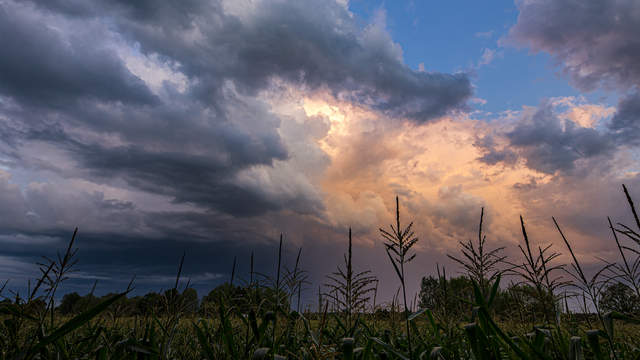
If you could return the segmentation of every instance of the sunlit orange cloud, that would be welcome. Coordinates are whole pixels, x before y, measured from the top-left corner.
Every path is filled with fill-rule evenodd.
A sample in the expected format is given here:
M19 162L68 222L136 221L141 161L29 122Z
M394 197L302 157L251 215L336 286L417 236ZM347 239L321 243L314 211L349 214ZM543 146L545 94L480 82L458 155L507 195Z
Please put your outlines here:
M403 219L415 221L416 234L422 239L418 244L418 251L443 254L456 252L458 241L477 236L477 228L481 207L485 207L485 227L490 246L507 246L507 252L515 255L522 238L518 216L523 215L535 244L554 243L560 251L565 253L563 244L551 221L551 215L557 216L576 245L577 251L586 255L585 262L593 261L596 256L610 257L614 255L605 236L607 231L593 233L593 226L612 213L619 214L619 179L626 174L625 165L631 161L622 154L617 155L620 173L608 179L588 174L577 179L539 173L526 167L521 161L511 165L487 165L477 159L483 155L481 149L474 145L480 138L493 133L497 147L506 146L506 139L495 135L509 127L513 116L508 116L502 121L484 121L472 118L467 114L445 117L423 124L388 118L372 110L337 100L326 93L298 94L301 98L291 103L292 92L288 94L288 104L275 109L282 112L284 108L303 110L307 118L321 123L326 127L315 139L315 144L328 158L309 178L323 198L325 213L321 221L334 228L343 229L350 226L360 235L356 240L364 246L374 246L380 241L376 228L393 222L395 211L394 195L399 195ZM566 111L562 115L582 126L590 126L611 113L611 109L565 99ZM596 195L591 189L603 189ZM606 201L607 196L616 201Z
M586 102L584 98L571 96L569 97L558 97L552 99L552 104L565 107L565 111L560 113L561 117L569 120L583 127L592 128L596 126L600 121L614 115L615 111L615 107L611 107L600 104L591 104Z

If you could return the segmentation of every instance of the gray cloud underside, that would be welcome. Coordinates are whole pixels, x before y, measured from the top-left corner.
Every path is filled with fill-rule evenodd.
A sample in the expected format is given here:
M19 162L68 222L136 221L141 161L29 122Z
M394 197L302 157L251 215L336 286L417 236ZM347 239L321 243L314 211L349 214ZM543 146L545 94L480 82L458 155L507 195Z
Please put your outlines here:
M200 86L193 90L210 101L211 92L219 91L220 83L229 78L243 93L254 94L267 86L272 78L276 77L314 89L326 87L338 97L365 104L394 116L408 117L418 122L427 121L460 107L471 94L470 82L465 74L449 74L418 72L410 70L398 57L396 46L384 30L372 26L363 30L357 27L353 18L342 6L330 1L287 1L259 2L253 16L244 21L225 13L220 2L203 0L172 4L160 4L152 1L130 2L96 2L91 6L70 6L76 1L41 1L40 5L79 16L96 17L113 16L118 30L129 39L140 43L143 51L162 55L179 62L182 71L190 77L202 80ZM195 30L199 35L199 39L193 40Z
M486 153L478 160L491 165L501 163L512 165L516 162L518 158L523 158L527 167L544 173L553 174L559 171L565 174L571 173L575 168L578 161L583 160L600 159L613 155L619 145L615 141L615 137L612 133L589 128L582 127L569 120L562 120L556 113L552 104L545 100L535 111L526 111L517 122L513 128L501 134L508 140L509 146L500 149L495 146L491 135L479 140L476 145Z
M618 104L617 111L612 120L608 126L609 129L620 142L636 146L640 145L640 93L635 92L620 100Z
M316 212L322 208L315 194L296 194L296 201L265 196L260 189L242 187L233 182L238 172L256 165L271 166L275 160L288 160L289 153L278 132L280 120L271 113L268 105L254 98L260 91L268 89L274 78L308 90L327 89L337 97L354 101L394 116L406 117L418 122L428 121L462 106L472 92L466 74L416 73L403 64L391 40L383 29L361 29L343 7L332 3L277 2L263 5L245 20L226 13L217 1L187 1L178 3L45 1L41 2L3 3L0 9L0 29L3 48L8 49L0 58L0 113L4 119L1 130L4 154L16 164L29 165L19 148L31 141L43 141L59 147L85 171L72 174L102 182L114 177L124 179L130 186L170 196L178 202L190 202L239 216L256 215L296 203L303 212ZM114 49L123 44L138 46L144 55L154 56L187 78L187 88L182 92L166 81L160 94L154 94L141 79L131 73ZM31 166L61 170L56 164L35 164Z
M640 4L634 0L598 1L558 0L544 0L532 1L518 1L519 14L517 23L510 31L510 40L527 46L534 51L543 51L551 54L562 64L564 72L569 76L574 84L584 90L592 90L599 86L604 85L616 88L637 86L640 82L640 42L637 36L640 31Z

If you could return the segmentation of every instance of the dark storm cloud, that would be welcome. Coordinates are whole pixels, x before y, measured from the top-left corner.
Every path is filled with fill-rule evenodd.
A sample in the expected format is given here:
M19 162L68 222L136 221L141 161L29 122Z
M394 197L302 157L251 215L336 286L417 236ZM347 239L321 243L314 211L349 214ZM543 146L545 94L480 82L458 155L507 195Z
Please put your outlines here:
M290 156L278 132L280 121L265 104L252 98L278 78L307 90L327 89L337 97L361 103L391 115L407 117L419 122L427 121L460 107L471 93L467 75L415 72L403 64L399 50L382 27L373 25L361 30L342 6L328 2L278 2L262 5L244 18L227 13L218 1L189 1L174 3L112 1L78 2L61 0L29 3L4 2L0 9L3 48L11 49L0 56L0 114L4 119L1 128L4 154L13 160L12 164L63 171L59 164L30 161L20 149L29 147L32 141L46 142L59 148L83 169L63 176L78 176L101 182L119 179L138 189L171 196L176 202L188 202L240 216L255 215L294 204L305 212L316 212L323 208L313 194L298 193L299 201L264 195L259 189L239 185L236 178L241 171L257 165L271 166L275 160L285 160ZM158 94L154 94L143 81L130 71L115 49L130 45L139 47L143 54L153 56L186 76L187 88L181 91L166 81Z
M494 165L500 163L502 163L510 165L514 164L517 159L517 155L514 151L507 149L498 150L493 148L487 150L484 155L477 159L482 162L490 165Z
M91 32L74 34L72 41L66 41L54 26L42 22L43 18L17 9L12 5L0 6L0 31L3 35L0 44L4 50L0 58L0 93L13 97L30 105L35 104L56 107L73 102L79 98L95 98L107 100L149 104L155 101L154 97L141 80L130 73L121 61L112 51L97 44L92 37L100 35Z
M86 170L90 178L107 180L116 176L135 188L152 193L170 196L177 202L193 203L206 207L211 207L236 216L247 216L258 215L270 210L278 210L285 206L284 202L273 202L257 189L249 189L234 182L237 169L256 164L270 164L273 158L284 158L286 153L276 138L271 148L267 142L252 143L249 139L241 139L247 144L239 144L236 151L233 142L240 139L223 138L231 142L225 149L215 153L213 145L210 152L205 155L172 149L148 150L138 145L115 147L106 147L99 144L89 145L73 142L67 147ZM308 205L317 211L317 205Z
M553 105L549 101L545 101L534 110L525 111L512 129L501 134L508 140L508 146L501 149L497 149L490 136L477 141L475 145L484 150L484 155L478 160L491 165L501 162L508 165L513 165L518 158L522 158L528 168L549 174L553 174L559 171L566 173L572 171L579 160L596 158L613 154L617 147L611 134L594 129L583 127L567 119L561 119L556 112Z
M248 270L250 254L255 253L255 271L267 274L272 273L273 259L277 252L277 246L273 243L252 243L251 247L247 247L245 243L232 238L213 244L195 240L184 234L178 238L153 239L137 236L129 236L104 233L87 233L79 229L75 244L78 249L76 270L64 287L64 292L77 291L84 293L89 291L94 281L98 280L98 293L120 290L126 287L128 282L135 276L136 293L143 294L149 291L158 291L173 285L180 257L185 253L185 262L182 275L200 292L206 292L230 278L234 256L238 259L237 277L244 276ZM3 253L0 257L0 269L3 281L10 277L12 288L19 289L26 286L27 277L37 277L37 262L41 261L41 256L55 257L57 251L63 251L71 237L71 232L55 233L55 241L50 241L44 247L42 243L31 244L23 240L31 235L22 235L23 244L3 243ZM294 256L295 247L287 244L285 248L285 256L287 267Z
M494 139L494 135L490 134L480 138L476 139L474 145L477 147L482 149L484 153L478 160L482 162L490 165L494 165L498 163L503 163L509 165L513 165L517 161L518 157L517 153L512 150L507 148L503 149L498 149Z
M25 288L28 277L37 276L37 262L42 261L42 256L55 257L57 251L63 251L69 242L74 226L80 227L76 243L78 250L78 270L64 291L89 291L92 281L99 278L103 291L120 290L134 274L140 278L136 283L141 291L158 290L169 283L164 279L174 276L179 258L183 251L187 253L186 275L198 281L194 286L208 290L228 278L233 257L237 255L245 271L251 251L256 251L256 268L267 273L277 249L275 242L277 234L266 233L260 221L235 218L222 213L187 211L155 211L139 209L131 202L113 200L98 192L92 193L45 184L33 184L22 190L17 186L9 183L7 177L0 172L0 240L2 251L0 258L0 276L2 280L11 279L11 289ZM287 246L287 259L293 258L293 247ZM225 274L221 280L217 274Z
M203 80L193 91L205 98L216 92L223 80L231 80L244 93L253 94L269 85L270 80L275 77L314 89L326 87L336 96L367 105L395 116L407 117L419 122L428 121L462 105L471 94L470 82L466 74L450 74L417 72L410 69L401 61L399 45L394 44L384 29L372 25L363 30L357 27L354 20L342 5L328 1L287 1L259 2L245 20L226 13L219 2L202 0L181 3L131 2L99 2L83 11L76 10L65 1L40 2L41 6L91 17L112 16L120 32L129 39L140 43L144 52L157 53L180 62L183 71L189 76Z
M596 1L564 0L543 0L537 1L527 0L517 2L520 13L516 24L510 31L510 39L520 44L524 44L534 51L543 51L551 54L563 65L563 69L575 85L584 90L592 90L601 85L605 85L616 88L637 86L640 82L640 42L637 35L640 31L640 3L634 0Z
M49 183L34 183L22 188L9 182L9 178L0 171L0 234L9 236L13 234L22 234L32 237L36 235L48 236L55 238L77 226L83 227L88 231L99 233L113 231L112 229L123 229L119 233L135 232L140 230L144 218L132 202L110 199L100 192L88 192L65 187ZM28 239L22 245L29 245ZM17 247L21 245L20 241L16 243Z
M548 173L553 173L559 170L571 170L578 159L610 154L614 149L614 145L607 136L603 135L593 128L584 128L571 121L561 121L558 116L554 114L551 104L543 103L533 114L524 116L514 129L506 134L512 147L521 148L521 154L526 158L526 164L529 168Z
M622 143L638 146L640 143L640 121L640 93L636 92L622 99L618 104L616 113L609 125L609 129L613 134L614 137Z
M456 185L448 187L441 187L438 191L438 201L430 207L434 208L430 217L432 220L443 233L464 235L473 232L476 228L479 218L481 209L486 205L482 199L471 195L464 192L462 185ZM487 217L485 225L487 229L491 226L491 219Z

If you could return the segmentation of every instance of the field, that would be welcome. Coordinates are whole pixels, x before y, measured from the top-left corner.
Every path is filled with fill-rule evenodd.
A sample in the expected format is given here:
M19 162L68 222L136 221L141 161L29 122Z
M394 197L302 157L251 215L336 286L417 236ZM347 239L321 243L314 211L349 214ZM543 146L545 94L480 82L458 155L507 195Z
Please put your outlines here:
M328 276L314 308L300 309L300 295L307 278L298 259L293 270L281 266L282 238L275 275L261 275L251 270L249 279L231 279L211 292L200 301L191 288L179 286L184 256L180 264L174 287L164 293L127 298L132 288L100 298L66 294L61 301L55 301L64 290L64 284L75 263L75 232L64 254L41 265L42 276L34 281L27 295L21 296L2 289L5 299L0 305L0 355L5 359L378 359L640 359L640 247L621 246L620 237L640 246L640 222L631 196L623 186L635 224L627 225L610 222L613 242L620 255L619 262L605 263L595 275L585 273L559 223L554 221L572 259L570 264L556 264L559 254L550 248L532 247L522 220L521 259L510 259L502 255L502 248L488 249L480 220L477 239L460 243L460 254L448 255L466 271L466 276L449 277L439 268L437 277L423 277L418 310L410 312L405 289L405 265L416 256L411 247L417 242L411 223L403 226L397 202L395 224L379 231L398 279L398 292L389 304L376 304L377 280L370 272L354 272L351 233L343 265ZM506 277L517 280L506 284Z

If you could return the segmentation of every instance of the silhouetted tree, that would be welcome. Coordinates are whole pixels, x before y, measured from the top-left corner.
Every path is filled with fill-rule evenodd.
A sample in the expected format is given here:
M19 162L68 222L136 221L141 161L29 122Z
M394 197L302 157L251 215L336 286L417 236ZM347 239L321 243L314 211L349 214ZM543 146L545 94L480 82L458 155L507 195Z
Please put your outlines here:
M600 301L600 307L605 311L616 311L627 314L640 312L640 300L631 288L625 284L617 282L607 286L607 287L602 293Z
M472 300L473 290L471 281L466 276L461 276L448 279L430 276L428 277L423 277L421 283L421 288L419 294L419 307L429 309L437 315L459 319L467 314L470 307L467 302Z
M184 312L191 314L198 312L198 307L199 303L197 291L192 288L185 289L181 295L182 299L182 304L184 308Z
M139 315L150 315L154 313L158 313L162 304L162 295L154 292L149 292L142 297L136 304L136 313Z
M74 314L77 310L77 306L83 297L76 292L72 292L64 295L60 304L58 307L58 310L61 314L66 315Z

